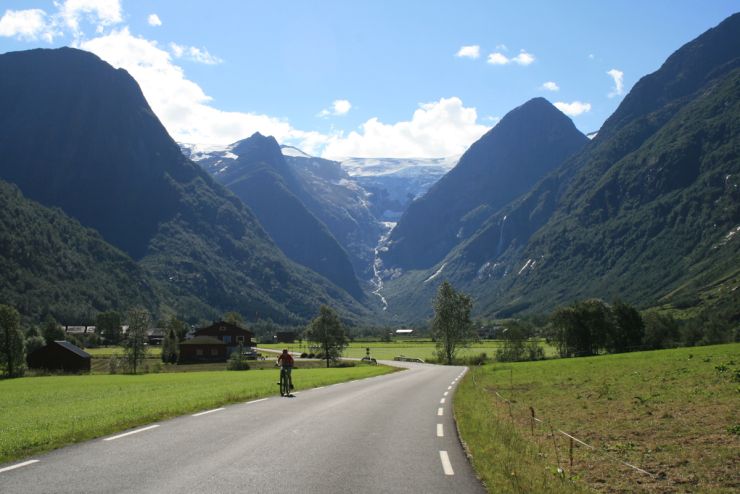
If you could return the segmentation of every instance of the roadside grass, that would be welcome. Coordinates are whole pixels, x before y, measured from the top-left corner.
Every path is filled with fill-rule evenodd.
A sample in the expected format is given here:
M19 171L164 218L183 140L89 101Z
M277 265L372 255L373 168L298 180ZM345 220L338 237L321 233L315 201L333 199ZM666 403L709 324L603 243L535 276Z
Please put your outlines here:
M371 356L379 360L390 360L399 355L410 357L420 358L426 361L435 358L435 343L430 339L420 339L418 340L406 340L387 342L352 342L345 350L343 356L351 358L363 358L366 354L366 348L370 348ZM473 343L467 348L460 349L458 357L474 356L485 352L489 359L494 359L497 350L503 343L499 340L485 340L478 343ZM305 342L300 345L298 343L288 344L283 343L277 344L258 344L257 347L277 350L286 348L293 352L309 352ZM551 357L555 355L555 349L543 341L541 343L547 356Z
M471 452L473 465L491 492L579 492L587 488L605 492L738 492L740 482L740 343L723 345L568 359L489 365L471 369L462 382L454 400L455 416L463 439ZM573 468L569 464L570 440L559 432L564 431L596 447L594 451L575 443ZM638 466L653 475L642 474L624 465L619 460ZM544 423L535 423L533 435L530 406Z
M225 404L247 401L277 395L278 370L274 372L260 371L224 371L150 374L142 375L93 375L36 377L0 380L0 463L16 460L34 454L168 418L221 406ZM296 391L346 381L376 376L397 370L389 367L360 365L346 368L297 368L294 372Z

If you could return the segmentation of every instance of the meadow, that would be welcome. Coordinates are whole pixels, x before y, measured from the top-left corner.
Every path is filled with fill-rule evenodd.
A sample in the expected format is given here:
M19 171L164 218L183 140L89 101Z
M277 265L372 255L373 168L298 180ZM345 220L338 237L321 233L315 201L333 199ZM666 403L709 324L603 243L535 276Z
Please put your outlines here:
M491 492L578 492L594 489L605 492L738 492L740 485L740 343L724 345L532 362L486 365L471 369L457 391L454 402L455 416L463 439L472 455L473 465ZM593 448L574 442L571 467L571 440L560 431L570 434ZM624 463L638 467L648 473L635 470ZM532 421L533 412L539 421Z
M18 459L37 453L168 418L234 403L276 395L278 372L256 370L243 372L224 371L149 374L143 375L93 375L36 377L0 380L0 463ZM359 365L345 368L297 368L294 374L296 391L344 381L366 378L394 371L390 367Z
M395 357L401 355L418 358L428 361L435 358L435 343L430 339L418 339L414 340L402 340L387 342L351 342L342 355L349 358L363 358L366 354L366 348L370 348L370 355L379 360L391 360ZM496 351L501 345L501 340L486 340L471 344L468 348L459 349L458 356L463 357L477 355L481 353L486 353L489 359L495 357ZM259 344L257 347L276 350L286 348L293 352L308 352L309 350L305 342L301 344L297 343L290 344ZM555 355L555 349L542 341L541 343L545 351L545 355L551 357Z

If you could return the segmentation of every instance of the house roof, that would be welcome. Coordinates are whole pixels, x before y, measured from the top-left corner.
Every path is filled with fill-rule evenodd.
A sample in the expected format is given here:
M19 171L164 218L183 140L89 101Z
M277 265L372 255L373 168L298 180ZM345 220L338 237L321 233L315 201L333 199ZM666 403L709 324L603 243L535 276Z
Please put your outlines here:
M226 346L226 344L216 338L208 336L197 336L197 337L184 341L179 344L184 345L217 345Z
M62 347L67 350L72 352L83 358L91 358L90 354L89 354L80 348L73 344L69 342L65 341L54 341L54 343Z

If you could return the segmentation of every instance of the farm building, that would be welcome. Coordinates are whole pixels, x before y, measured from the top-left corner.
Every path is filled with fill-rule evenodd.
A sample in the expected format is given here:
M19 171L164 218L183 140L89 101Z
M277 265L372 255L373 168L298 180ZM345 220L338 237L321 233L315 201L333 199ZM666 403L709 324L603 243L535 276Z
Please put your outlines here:
M66 341L55 341L32 352L27 357L28 368L60 371L67 372L90 372L91 358L89 354L73 344Z
M209 336L195 336L197 337L181 342L179 346L180 350L179 363L216 362L224 362L228 359L227 345L222 341L216 338Z
M214 338L226 345L227 355L238 349L239 345L246 347L251 347L256 345L252 340L254 334L248 330L242 328L236 325L223 321L219 321L207 327L197 329L195 332L195 339L202 336L206 336Z

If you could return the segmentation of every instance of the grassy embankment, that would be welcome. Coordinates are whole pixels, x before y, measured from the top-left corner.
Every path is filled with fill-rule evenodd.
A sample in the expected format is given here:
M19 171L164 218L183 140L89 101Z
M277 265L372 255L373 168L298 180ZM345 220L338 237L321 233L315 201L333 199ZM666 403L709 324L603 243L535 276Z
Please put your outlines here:
M491 492L579 492L591 488L606 492L737 492L740 485L740 344L722 345L582 358L481 366L471 370L462 382L454 401L455 414L461 434L472 455L473 464ZM573 468L569 464L570 440L558 430L565 431L595 447L594 451L575 443ZM544 423L536 423L532 434L530 406ZM617 460L633 464L651 473L647 475L635 471Z
M277 395L277 372L222 372L167 373L140 375L94 375L20 378L0 381L0 463L22 458L33 454L167 418L220 406L226 404ZM300 390L345 381L370 377L393 371L390 367L361 365L356 367L323 369L296 369L294 376L296 389Z
M435 355L435 343L429 339L421 339L386 342L352 342L344 352L343 356L351 358L363 358L366 353L366 348L370 348L371 357L381 360L392 360L395 356L402 355L429 360L433 359ZM486 340L479 343L474 343L468 348L461 349L457 355L461 357L477 355L484 352L490 358L495 357L496 351L501 345L500 340ZM293 352L309 352L305 342L301 345L295 344L258 344L258 347L278 350L286 347ZM555 355L555 349L542 341L542 345L548 357Z

